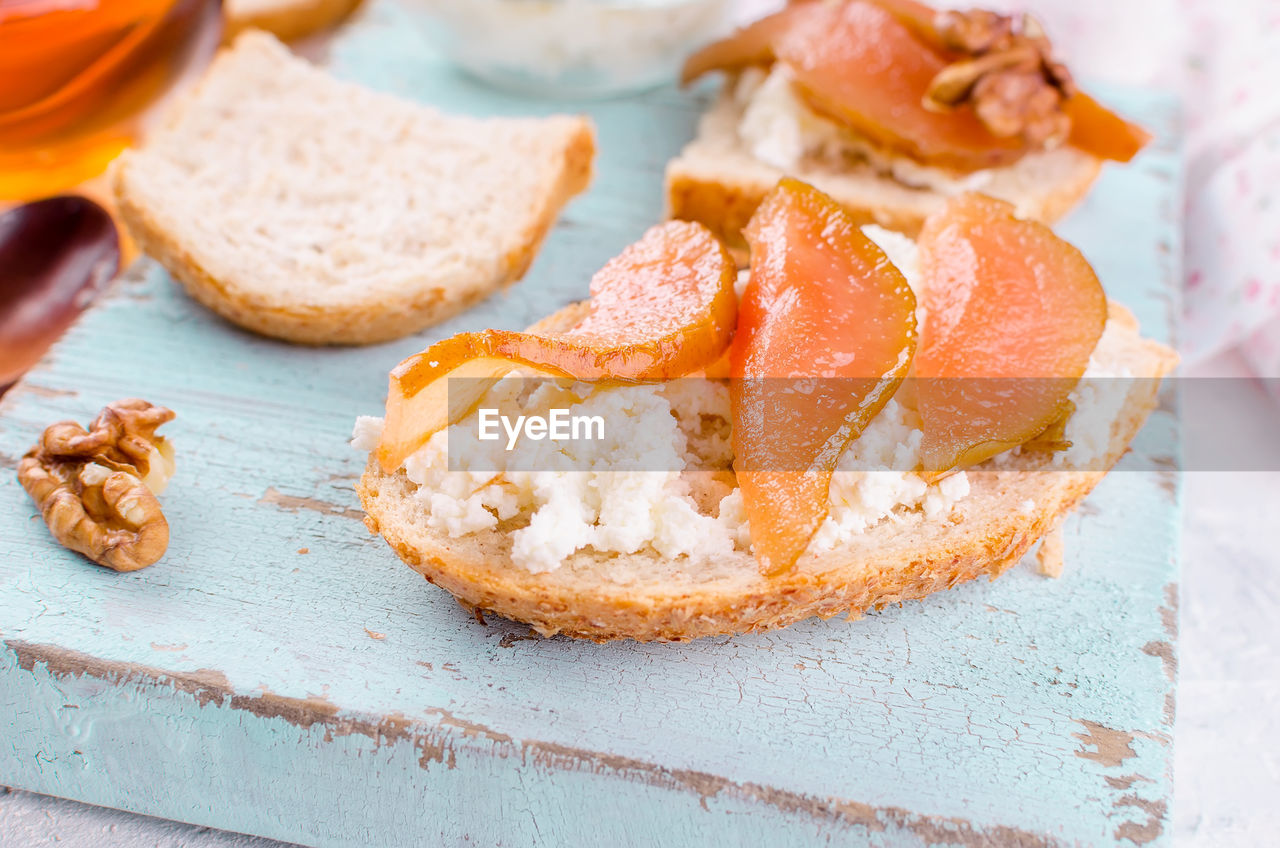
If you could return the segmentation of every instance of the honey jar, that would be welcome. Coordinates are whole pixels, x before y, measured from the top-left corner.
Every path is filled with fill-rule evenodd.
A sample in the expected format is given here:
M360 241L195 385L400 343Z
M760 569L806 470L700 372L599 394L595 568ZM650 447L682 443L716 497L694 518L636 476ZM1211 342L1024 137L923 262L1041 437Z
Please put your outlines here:
M220 0L0 0L0 204L58 193L102 172L113 158L132 141L139 128L139 117L191 69L201 67L217 45L221 27Z

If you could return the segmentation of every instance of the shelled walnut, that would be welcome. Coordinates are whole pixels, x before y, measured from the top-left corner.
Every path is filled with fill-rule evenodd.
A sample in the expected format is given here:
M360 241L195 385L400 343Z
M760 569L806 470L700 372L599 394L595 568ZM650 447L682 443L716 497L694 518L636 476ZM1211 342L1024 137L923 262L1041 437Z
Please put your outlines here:
M49 427L19 465L19 481L37 504L54 538L66 547L116 571L132 571L151 565L163 557L169 543L169 527L156 496L163 491L175 469L173 445L155 431L176 416L172 411L136 398L108 404L91 423L88 431L75 422L60 422Z
M959 56L935 76L926 92L924 106L935 111L950 111L967 104L973 107L976 115L991 133L999 137L1020 136L1031 147L1053 147L1067 139L1072 124L1062 105L1076 92L1069 70L1054 58L1053 48L1037 19L1029 15L1012 16L981 10L939 12L934 26L944 46Z

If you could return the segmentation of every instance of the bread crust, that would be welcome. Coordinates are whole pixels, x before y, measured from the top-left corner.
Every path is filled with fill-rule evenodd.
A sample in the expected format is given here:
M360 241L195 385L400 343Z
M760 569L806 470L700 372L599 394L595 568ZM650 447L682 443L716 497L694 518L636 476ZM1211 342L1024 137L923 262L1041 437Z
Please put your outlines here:
M806 554L791 573L771 579L761 578L752 558L745 553L706 569L690 564L688 573L650 551L624 556L578 551L557 571L536 575L511 563L509 526L453 539L426 528L414 496L417 488L401 471L388 476L371 460L357 488L371 533L380 533L405 564L454 595L464 607L528 623L545 637L559 633L600 642L625 638L641 641L685 641L699 637L776 629L811 617L859 616L866 610L928 595L986 575L994 579L1016 563L1093 489L1105 471L1053 471L1040 467L1049 460L1024 453L1012 470L970 471L972 491L944 521L917 519L904 539L901 525L882 521L848 548L820 555ZM1131 337L1125 359L1132 373L1157 379L1133 380L1103 465L1108 469L1119 459L1156 404L1160 378L1174 368L1178 356L1166 346L1138 337L1136 321L1122 307L1112 307ZM621 563L641 578L620 580L611 575ZM1031 499L1034 511L1019 508Z
M473 306L498 289L509 287L527 272L543 241L558 217L559 210L590 183L594 153L594 134L589 124L583 119L568 142L554 187L543 199L538 212L522 236L520 246L504 257L502 277L490 280L477 280L467 289L432 287L416 291L411 298L376 299L355 305L332 306L303 303L283 305L261 298L254 292L212 277L182 242L174 236L143 202L130 191L127 166L113 169L112 180L118 211L142 251L159 261L194 299L224 318L253 332L299 344L314 345L366 345L397 339L443 321Z
M909 187L864 162L851 162L838 167L820 161L806 162L788 172L757 160L738 139L737 127L743 111L726 90L700 122L697 137L667 166L665 193L668 217L702 222L734 249L745 245L740 232L762 200L784 175L808 182L837 200L858 224L872 223L915 237L927 216L943 206L948 195L935 190ZM1073 150L1048 155L1058 158L1052 180L1035 180L1006 190L978 189L1016 204L1020 216L1053 223L1075 206L1089 190L1101 170L1102 160ZM992 172L1011 182L1012 170L1005 168Z
M293 0L270 9L248 10L234 0L228 0L224 9L225 25L223 38L225 43L229 43L241 32L250 29L260 29L270 32L285 41L297 40L332 27L343 21L360 6L362 0Z
M595 154L594 128L587 118L552 117L544 120L560 125L557 156L547 164L546 190L532 199L528 217L513 249L507 250L495 274L476 275L464 283L432 284L428 281L408 291L377 294L335 303L321 303L303 296L288 300L261 290L252 279L218 278L198 259L199 249L181 236L182 229L162 216L159 202L143 188L147 183L139 172L153 153L146 148L128 152L114 164L109 177L121 218L142 250L160 262L195 300L230 321L259 334L307 345L359 345L379 343L410 335L465 310L498 289L509 286L524 276L563 207L590 184ZM198 87L170 114L169 123L180 122L186 109L198 108ZM232 50L271 36L247 32Z

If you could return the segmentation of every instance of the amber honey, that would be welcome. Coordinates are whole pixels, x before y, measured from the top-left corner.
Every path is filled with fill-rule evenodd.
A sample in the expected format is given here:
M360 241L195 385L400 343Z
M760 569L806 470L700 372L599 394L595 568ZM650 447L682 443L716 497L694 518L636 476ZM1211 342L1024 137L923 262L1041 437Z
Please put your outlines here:
M203 63L216 45L221 23L219 0L0 0L0 201L25 199L60 192L98 174L137 135L140 117L189 70Z

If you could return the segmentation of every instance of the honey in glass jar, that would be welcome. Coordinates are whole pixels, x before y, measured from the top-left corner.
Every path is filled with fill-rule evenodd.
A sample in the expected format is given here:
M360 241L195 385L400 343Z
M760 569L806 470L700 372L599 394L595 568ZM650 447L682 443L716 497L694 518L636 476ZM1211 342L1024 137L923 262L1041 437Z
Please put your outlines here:
M57 193L98 174L136 135L139 116L191 68L202 65L217 45L221 27L220 0L0 0L0 203Z

